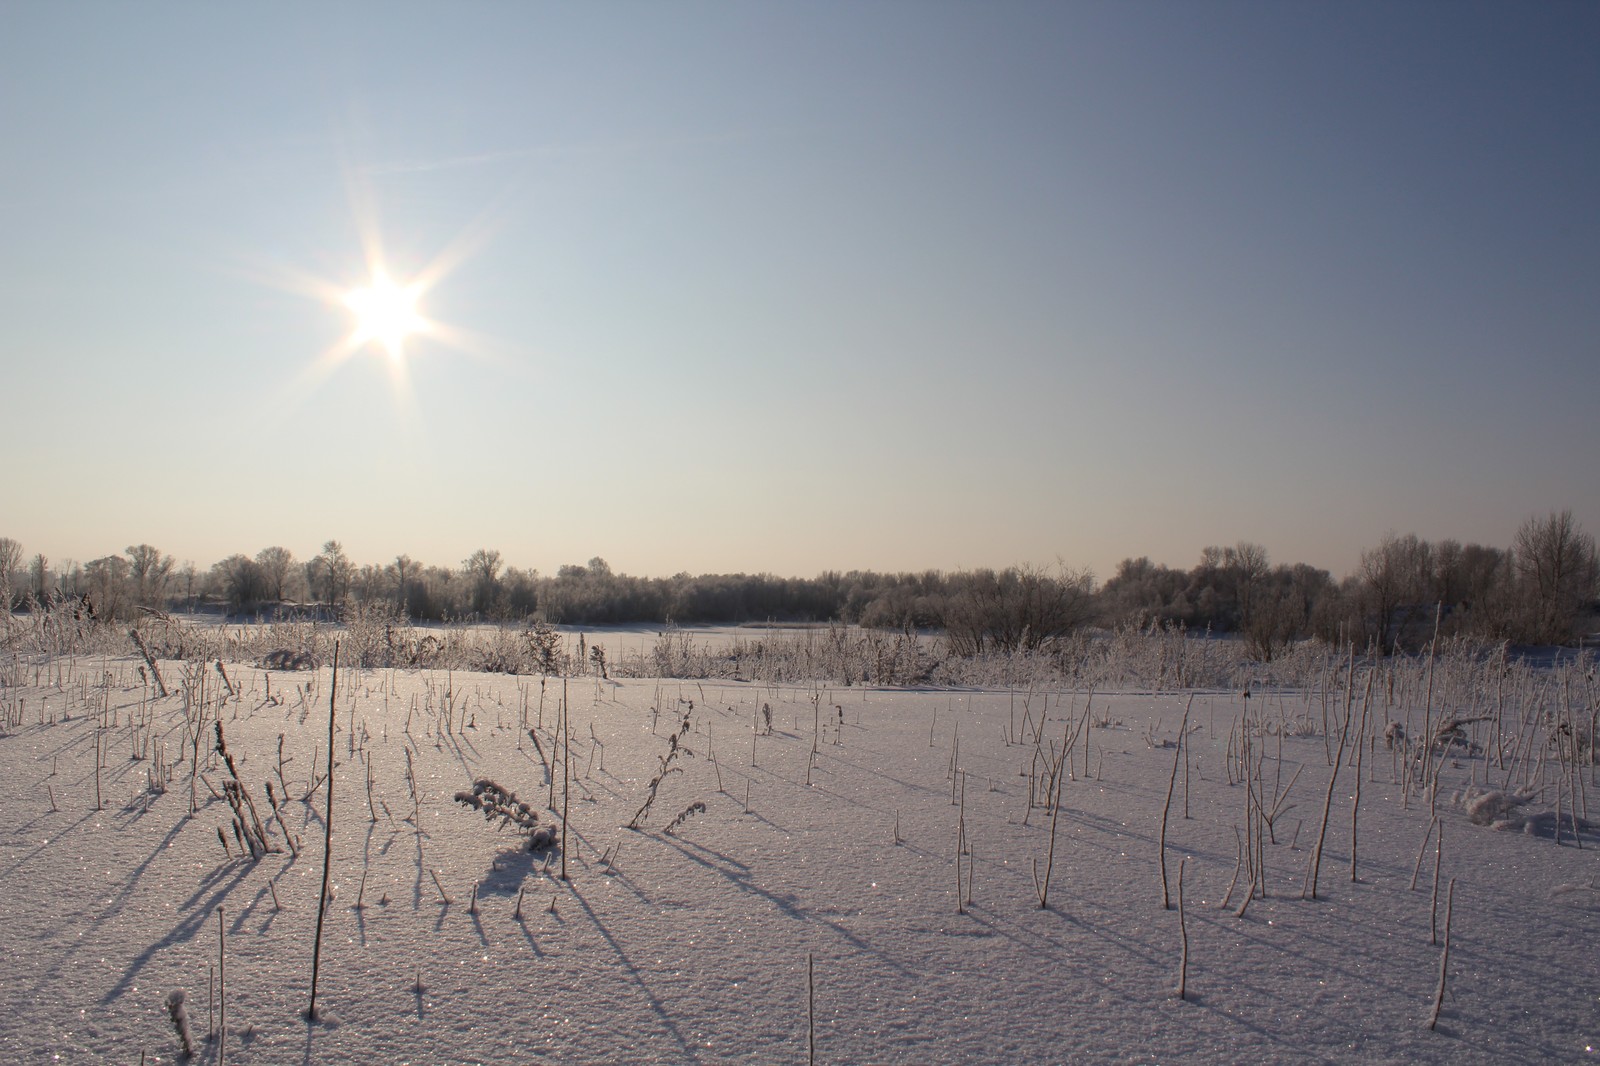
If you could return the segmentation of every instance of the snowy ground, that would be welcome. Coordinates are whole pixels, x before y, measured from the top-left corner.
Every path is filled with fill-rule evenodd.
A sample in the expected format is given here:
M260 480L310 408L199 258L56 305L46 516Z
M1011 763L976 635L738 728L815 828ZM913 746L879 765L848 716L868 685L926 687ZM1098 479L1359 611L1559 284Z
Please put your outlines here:
M0 705L0 1058L7 1062L160 1063L180 1058L164 1000L182 987L202 1063L803 1062L808 1052L808 955L814 962L814 1054L823 1063L1216 1062L1571 1062L1592 1060L1600 1043L1600 838L1554 839L1470 824L1454 793L1499 768L1496 757L1447 757L1436 802L1443 840L1436 914L1433 845L1410 887L1430 817L1427 795L1402 796L1400 761L1370 739L1362 762L1357 880L1351 881L1352 764L1337 778L1316 900L1301 899L1330 775L1321 698L1293 693L1255 695L1260 792L1281 810L1263 848L1265 893L1237 917L1247 874L1221 909L1238 861L1235 828L1249 827L1246 785L1228 782L1244 702L1236 692L1193 695L1186 771L1175 742L1189 693L1096 694L1062 786L1047 910L1035 890L1050 851L1052 812L1029 805L1048 762L1084 719L1086 692L912 691L574 679L567 687L571 743L566 881L559 847L536 857L451 798L483 775L516 790L549 820L562 807L562 764L549 776L563 682L502 675L340 671L332 871L315 1022L306 1020L322 864L324 784L303 801L327 753L329 676L229 664L231 699L214 667L161 663L173 696L157 700L131 660L93 656L12 671ZM241 859L220 792L228 771L211 750L216 718L278 852ZM1157 841L1176 765L1166 856L1174 900L1183 857L1188 999L1179 1000L1180 912L1163 908ZM1446 1000L1435 1031L1426 1026L1439 980L1446 886L1455 879ZM686 715L690 727L641 831L627 830ZM266 783L279 781L279 736L290 799L281 812L298 854L269 810ZM225 952L226 1031L209 1008L219 951ZM203 707L196 813L190 815L191 729ZM1423 713L1373 699L1372 726ZM958 825L971 849L959 864L971 887L957 890ZM763 705L771 706L773 735L756 735Z

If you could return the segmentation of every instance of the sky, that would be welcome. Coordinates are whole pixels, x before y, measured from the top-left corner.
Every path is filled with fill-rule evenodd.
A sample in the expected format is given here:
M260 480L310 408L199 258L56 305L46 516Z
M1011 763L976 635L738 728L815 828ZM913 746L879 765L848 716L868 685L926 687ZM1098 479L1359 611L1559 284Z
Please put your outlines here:
M1108 578L1126 556L1188 568L1205 546L1247 540L1342 576L1388 532L1506 546L1525 518L1565 508L1600 534L1600 63L1600 8L1591 3L900 3L54 4L0 0L0 533L61 563L148 543L198 566L279 544L305 559L336 538L356 562L456 565L479 547L541 572L597 556L629 574L940 570L1061 562ZM357 324L342 295L369 285L377 268L409 286L429 327L391 351L349 343Z

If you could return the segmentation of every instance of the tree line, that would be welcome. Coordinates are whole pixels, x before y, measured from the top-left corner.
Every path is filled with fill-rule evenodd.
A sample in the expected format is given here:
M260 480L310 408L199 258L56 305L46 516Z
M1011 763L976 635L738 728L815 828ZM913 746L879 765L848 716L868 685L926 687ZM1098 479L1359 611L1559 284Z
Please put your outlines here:
M26 559L19 543L0 537L0 594L13 610L69 599L96 620L125 620L144 610L222 611L234 616L269 617L298 612L335 613L351 605L389 602L417 621L543 621L573 625L838 621L875 628L943 630L956 654L1031 651L1086 625L1162 625L1241 636L1260 658L1269 659L1291 642L1311 638L1383 649L1415 649L1440 635L1540 644L1571 644L1595 624L1600 573L1595 540L1564 510L1527 519L1508 548L1390 534L1362 553L1356 571L1340 580L1306 563L1273 565L1264 546L1248 542L1204 548L1195 566L1183 571L1142 558L1124 560L1102 585L1090 573L1061 566L897 573L827 571L811 579L762 574L710 574L647 578L617 573L601 558L563 566L550 576L505 564L499 550L479 549L455 567L429 565L402 554L386 564L355 564L335 539L306 561L279 545L227 557L202 571L147 544L129 546L123 553L55 566L41 553Z

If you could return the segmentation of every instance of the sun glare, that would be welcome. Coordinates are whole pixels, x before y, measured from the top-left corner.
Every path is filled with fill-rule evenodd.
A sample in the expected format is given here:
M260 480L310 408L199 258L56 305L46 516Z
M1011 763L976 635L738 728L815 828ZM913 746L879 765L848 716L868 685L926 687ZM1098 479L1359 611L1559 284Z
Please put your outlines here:
M398 285L383 273L375 275L370 286L354 290L345 295L343 303L356 315L356 331L351 343L356 348L373 342L381 346L392 359L400 360L406 338L422 330L425 322L415 306L419 287Z
M412 400L411 363L418 357L450 351L516 371L499 341L428 316L421 305L427 295L488 241L494 229L487 215L462 231L420 269L406 271L398 280L388 268L371 191L356 173L346 173L351 205L365 260L365 285L349 287L358 275L337 281L293 270L272 278L272 283L316 299L328 308L339 307L353 316L352 326L283 386L282 396L298 402L357 354L380 354L402 413L410 410Z

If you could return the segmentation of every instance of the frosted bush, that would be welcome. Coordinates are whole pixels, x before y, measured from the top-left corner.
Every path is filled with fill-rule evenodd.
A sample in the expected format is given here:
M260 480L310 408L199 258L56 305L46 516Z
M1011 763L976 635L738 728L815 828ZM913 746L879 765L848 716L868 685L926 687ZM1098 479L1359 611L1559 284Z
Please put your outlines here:
M454 800L464 806L482 813L489 822L499 821L497 828L502 829L512 825L528 834L528 850L535 851L550 847L554 843L556 835L554 828L540 823L539 814L528 804L519 800L515 793L487 778L479 778L470 789L455 792Z
M1502 828L1520 828L1525 820L1518 809L1533 800L1534 796L1527 792L1508 793L1500 790L1469 790L1463 798L1467 818L1474 824Z
M167 996L165 1003L172 1026L180 1041L184 1058L192 1058L194 1054L194 1044L189 1020L186 1009L186 991L177 988Z

